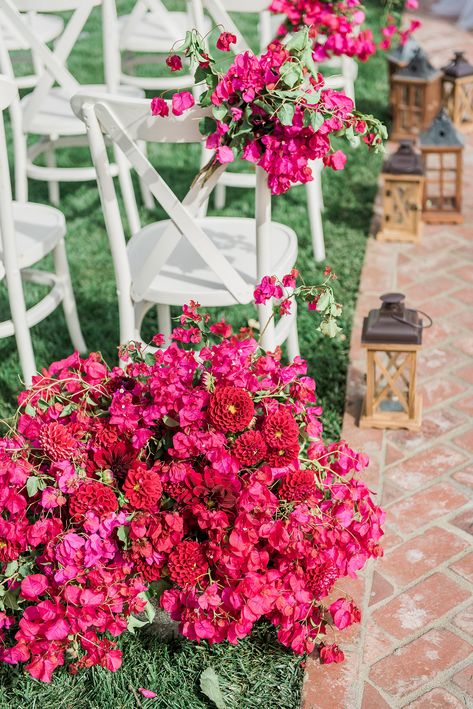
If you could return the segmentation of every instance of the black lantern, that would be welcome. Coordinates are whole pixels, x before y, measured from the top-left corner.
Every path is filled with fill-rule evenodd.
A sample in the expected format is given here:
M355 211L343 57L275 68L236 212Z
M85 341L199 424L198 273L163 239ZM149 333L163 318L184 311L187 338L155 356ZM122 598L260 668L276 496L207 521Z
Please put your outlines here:
M442 92L442 100L455 126L460 129L469 131L473 129L473 65L469 63L465 57L464 52L460 51L455 52L453 60L447 66L443 67Z
M395 140L416 137L421 131L426 130L437 113L441 104L441 72L435 69L430 63L424 51L419 47L408 65L394 73L392 77L393 90L392 95L393 124L391 137Z
M362 334L362 345L367 351L367 387L360 427L365 428L405 428L418 431L421 425L422 407L421 397L416 394L416 379L417 353L421 346L423 324L418 311L406 308L404 302L405 296L400 293L389 293L381 296L382 306L378 309L372 310L364 320Z
M462 203L463 140L456 130L445 109L442 109L437 116L427 131L421 134L420 143L425 175L423 201L423 220L429 223L460 223L464 220L461 213Z
M414 150L412 141L401 141L399 149L385 162L382 172L383 179L382 196L382 202L383 212L381 229L377 236L378 240L420 243L422 233L422 204L424 173L421 155Z

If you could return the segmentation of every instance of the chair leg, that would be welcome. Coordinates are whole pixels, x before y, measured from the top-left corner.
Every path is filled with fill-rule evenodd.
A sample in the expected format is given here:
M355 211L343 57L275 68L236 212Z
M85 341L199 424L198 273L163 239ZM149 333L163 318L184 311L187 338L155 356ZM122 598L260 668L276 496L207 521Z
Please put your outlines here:
M216 210L220 210L225 207L226 197L226 186L222 184L218 183L217 184L214 191L214 202Z
M31 339L31 335L26 318L26 309L21 278L20 273L17 271L14 273L7 274L7 284L11 315L14 326L15 336L24 382L27 387L31 385L33 377L37 371Z
M154 209L155 205L155 201L153 196L149 189L145 183L141 178L140 180L140 189L143 203L146 209L150 210ZM144 155L147 155L147 145L145 141L139 141L138 144Z
M49 180L48 183L49 200L52 205L59 206L60 202L60 194L59 183L53 180ZM56 168L56 159L53 140L51 137L51 147L48 148L46 152L46 161L47 167L52 169Z
M172 326L170 309L170 305L161 304L156 305L159 333L163 335L166 339L166 344L171 344L170 335L172 330Z
M288 357L290 361L293 361L296 357L300 356L300 352L298 336L297 319L296 315L293 318L293 322L289 331L287 342L287 347Z
M56 247L54 251L54 256L55 270L63 285L63 308L67 326L72 343L75 349L84 355L88 350L82 334L75 299L72 286L64 241L62 240Z
M307 203L315 262L319 262L325 260L325 249L323 227L321 215L320 194L320 188L315 179L314 181L306 183L306 191Z

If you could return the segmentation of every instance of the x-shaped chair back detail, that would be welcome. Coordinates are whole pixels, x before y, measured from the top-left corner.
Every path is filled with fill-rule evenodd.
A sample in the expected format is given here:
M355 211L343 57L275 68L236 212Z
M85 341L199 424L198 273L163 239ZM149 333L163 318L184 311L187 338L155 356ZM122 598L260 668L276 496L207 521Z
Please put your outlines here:
M172 43L182 38L187 28L180 27L175 20L173 16L167 9L161 0L136 0L135 4L127 20L124 24L120 32L120 45L122 49L126 48L126 37L133 35L138 28L139 24L145 17L149 11L158 19L161 26L166 29L169 35L170 47L171 50Z
M252 290L203 230L196 218L202 202L206 201L226 166L219 166L208 179L197 177L182 203L139 147L139 143L202 143L202 136L199 130L199 121L209 114L209 110L195 107L179 117L158 118L151 115L148 101L113 97L96 97L77 94L72 103L74 111L86 121L93 161L97 171L102 202L118 283L118 290L130 293L135 301L142 300L151 283L172 254L180 238L185 238L218 277L226 288L238 302L247 303L252 300ZM136 282L132 282L126 251L125 238L104 141L104 134L117 145L171 220L159 242L148 255L147 261ZM256 211L262 213L261 206L270 204L270 195L265 173L256 191ZM269 242L269 228L258 229L257 219L257 239ZM260 245L259 252L267 254L269 247Z
M67 67L67 61L91 13L94 8L112 0L57 0L53 3L46 0L0 0L0 11L10 25L24 40L30 49L34 51L44 66L44 72L33 91L28 103L28 111L24 117L23 123L24 131L28 131L36 115L40 110L48 93L56 82L72 97L78 90L80 86ZM21 16L20 11L33 11L44 12L52 11L59 12L72 11L72 15L56 45L54 51L39 40ZM104 36L110 33L110 29Z

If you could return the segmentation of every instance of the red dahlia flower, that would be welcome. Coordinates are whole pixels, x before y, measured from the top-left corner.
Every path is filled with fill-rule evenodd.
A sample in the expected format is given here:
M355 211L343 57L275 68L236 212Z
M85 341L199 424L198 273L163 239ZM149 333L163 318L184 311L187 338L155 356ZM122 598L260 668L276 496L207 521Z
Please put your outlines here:
M314 476L314 472L310 470L298 470L289 474L283 479L279 489L279 497L288 501L301 502L319 495L315 482Z
M196 541L182 541L169 556L168 561L169 574L171 579L182 587L195 584L206 572L208 568L208 562L200 543Z
M317 599L320 599L328 595L339 575L338 571L331 561L327 561L321 564L318 564L312 568L306 569L305 576L307 586Z
M118 502L116 497L112 490L104 484L95 481L87 482L81 485L75 494L70 497L69 506L71 517L85 515L86 512L91 511L95 512L98 516L104 516L118 509Z
M40 444L44 452L51 460L56 462L69 459L76 447L76 441L66 426L54 421L53 422L42 425L40 430L39 437Z
M271 447L278 448L289 446L297 443L299 434L299 429L297 424L292 415L285 409L280 410L268 416L263 427L263 434L267 444Z
M234 444L232 451L235 456L241 465L250 467L256 465L262 461L267 452L267 447L262 434L258 431L247 431L238 437Z
M216 428L225 432L238 432L244 430L250 423L255 413L254 405L250 395L246 390L231 386L218 387L210 400L208 411L211 424Z
M144 463L137 463L129 471L123 486L123 491L127 498L131 506L137 509L149 510L155 507L162 494L162 486L160 478L156 470L149 470Z
M271 448L268 453L267 462L270 467L283 467L295 462L297 459L299 454L300 448L298 443L291 443L284 446L281 445L279 448Z

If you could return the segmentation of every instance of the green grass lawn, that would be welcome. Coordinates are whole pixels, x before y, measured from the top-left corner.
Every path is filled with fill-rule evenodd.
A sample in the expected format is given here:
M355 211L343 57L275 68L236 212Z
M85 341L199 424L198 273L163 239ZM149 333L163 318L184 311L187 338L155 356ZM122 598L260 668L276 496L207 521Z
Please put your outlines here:
M45 686L26 677L20 668L0 667L0 709L132 709L139 707L181 709L197 709L213 706L200 691L199 678L203 670L212 665L218 673L228 709L293 709L299 705L302 674L300 659L278 645L266 627L262 626L236 649L227 645L210 648L206 645L197 646L181 639L165 642L145 631L123 641L124 661L122 669L114 675L98 668L74 678L58 671L51 685ZM346 169L340 173L328 171L322 176L325 203L324 224L328 263L338 276L335 286L337 298L344 306L342 321L344 340L327 340L317 332L314 317L301 307L299 313L299 333L302 356L308 360L310 374L317 380L319 399L324 408L324 420L327 438L334 439L340 435L351 324L370 221L381 157L369 154L363 147L350 151ZM70 266L84 335L90 349L101 351L110 362L115 360L118 335L118 321L113 271L96 184L62 185L60 202L68 224L67 246ZM299 268L308 283L320 283L325 264L314 264L303 187L296 187L284 196L273 199L273 218L293 227L299 236ZM383 57L377 56L361 67L357 86L358 108L386 120L387 92L386 72ZM33 341L38 369L66 355L71 349L62 312L58 310L33 330ZM97 10L89 22L73 55L71 65L80 81L92 83L100 79L100 28ZM198 167L199 151L172 147L154 153L162 172L179 195L184 195ZM13 411L20 386L18 359L12 338L0 341L0 414L3 419ZM248 190L229 190L225 214L252 216L253 202ZM255 314L251 307L238 307L224 316L234 324L243 324ZM30 200L47 202L47 190L44 184L30 182ZM68 151L61 159L61 164L75 164L84 158L84 153ZM158 699L147 700L134 693L141 686L158 692ZM373 24L381 12L378 1L372 0L368 10ZM8 309L6 294L0 291L0 306L3 320ZM143 221L149 221L163 215L157 209L154 214L142 212ZM118 0L119 11L124 12L131 6L131 0ZM154 323L150 317L145 327L153 333Z

